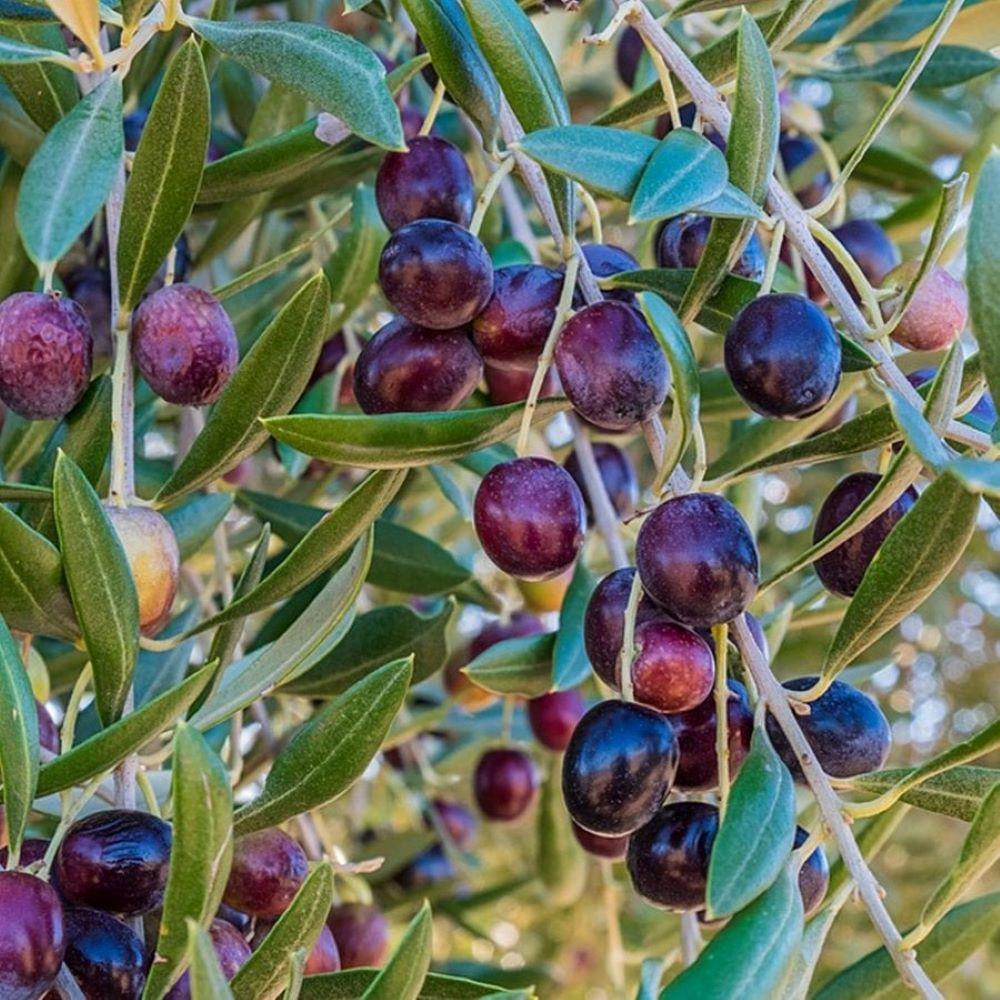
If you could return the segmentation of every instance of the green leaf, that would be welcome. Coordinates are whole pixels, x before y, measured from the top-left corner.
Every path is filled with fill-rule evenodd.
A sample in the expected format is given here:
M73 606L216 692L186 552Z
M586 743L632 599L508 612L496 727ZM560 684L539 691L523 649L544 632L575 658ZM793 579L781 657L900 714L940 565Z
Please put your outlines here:
M282 823L288 818L329 803L345 792L363 772L380 747L392 721L403 703L412 671L411 661L407 659L388 664L358 682L311 718L276 757L259 797L236 813L236 833L244 834Z
M293 952L302 949L308 954L323 928L333 902L334 892L333 872L328 862L322 862L315 868L299 890L291 904L268 932L263 941L237 973L230 985L235 1000L273 1000L280 995L288 980Z
M418 1000L422 986L430 965L432 941L432 918L429 904L425 901L420 910L410 923L398 945L386 964L365 991L362 1000Z
M527 155L552 172L569 177L596 194L626 202L631 200L648 161L659 144L652 137L626 130L587 125L566 125L540 129L524 136L519 145Z
M35 63L58 60L62 54L57 52L5 37L0 34L0 64Z
M314 698L335 696L383 664L413 654L413 683L419 683L436 673L444 664L448 654L447 630L455 609L455 599L448 599L433 613L422 615L404 605L388 605L377 608L357 618L338 646L308 671L283 687L282 692Z
M305 388L326 333L325 319L328 306L328 287L324 277L320 273L308 281L282 309L240 363L183 461L157 495L158 504L165 505L185 494L212 482L258 448L268 436L258 421L286 412L293 406Z
M392 521L378 520L375 524L375 546L368 582L382 588L411 595L434 596L451 592L462 587L471 580L471 571L461 563L446 549L429 538Z
M169 727L190 707L209 682L215 670L215 663L209 663L182 682L42 766L38 784L38 795L47 795L75 786L80 786L97 775L112 768L132 753L136 752Z
M332 303L341 307L338 319L343 321L349 318L363 302L377 279L379 259L388 235L375 202L374 189L369 185L359 185L353 196L351 230L341 239L337 248L330 256L324 269L330 283Z
M54 510L66 580L93 669L95 697L98 714L105 725L115 721L121 713L130 687L138 653L139 627L138 599L131 571L121 542L90 483L71 459L61 453L57 458L54 475Z
M143 995L144 1000L160 1000L179 977L189 956L185 928L192 925L206 929L214 917L225 890L233 854L233 802L228 773L217 756L193 727L181 722L175 731L172 776L172 817L173 841L156 950ZM196 957L191 970L192 988L197 980L199 973Z
M673 130L660 142L650 158L641 176L630 204L629 223L646 222L676 216L716 197L722 193L728 180L728 170L725 157L717 147L702 135L685 128L678 128Z
M727 801L725 815L713 845L708 874L707 893L708 910L714 918L727 916L743 909L772 885L787 863L793 846L795 827L795 794L790 772L775 752L763 726L754 730L750 751L733 784Z
M942 773L926 779L902 796L902 801L925 810L971 822L986 796L1000 780L1000 770L973 766L956 766ZM900 768L860 775L850 780L852 789L870 792L877 795L889 790L899 783L911 777L918 769Z
M267 431L303 453L332 463L372 468L397 468L425 465L456 458L506 439L516 432L520 424L523 404L515 403L510 405L444 412L402 413L375 415L341 414L319 415L294 415L263 420ZM535 413L535 420L546 419L569 407L563 398L541 401Z
M182 561L186 560L200 550L224 519L232 507L233 499L232 494L213 493L195 495L176 507L163 513L176 538Z
M777 990L798 947L803 929L803 912L796 865L788 864L770 888L739 913L715 936L696 961L666 986L660 995L661 1000L743 1000L747 997L770 997Z
M823 679L832 679L852 660L919 606L941 583L963 553L973 534L980 501L948 473L934 480L885 540L866 572L849 606L827 653L823 669Z
M403 5L415 28L418 36L426 48L451 100L471 117L481 134L484 146L489 152L495 149L499 125L501 97L498 84L475 39L458 0L403 0Z
M104 204L116 176L121 169L124 144L121 121L122 109L121 77L115 73L84 98L60 121L52 127L26 168L19 191L16 213L17 223L26 252L39 267L50 267L62 257Z
M233 1000L233 995L221 967L210 937L206 930L193 920L188 920L186 924L189 942L186 948L186 960L190 965L189 988L192 1000ZM151 998L147 980L147 988L143 996L145 1000Z
M505 990L497 986L459 977L428 973L418 996L418 1000L534 1000L535 990ZM379 970L358 968L335 973L308 977L304 980L299 1000L361 1000L365 991L377 976Z
M501 695L514 695L529 698L544 694L552 689L552 664L557 636L555 632L545 634L508 639L492 645L463 668L463 673L478 686Z
M935 50L913 86L919 89L940 89L957 85L986 74L995 72L1000 65L999 61L988 52L965 46L943 44ZM836 82L845 81L866 81L894 87L898 85L918 52L918 48L911 48L886 55L873 63L842 66L835 69L821 69L816 75Z
M228 718L274 688L306 671L340 641L350 627L356 601L366 576L371 550L371 533L355 543L354 550L344 564L281 637L262 649L255 650L234 663L224 672L218 687L191 720L193 724L204 730Z
M39 770L38 747L38 724L35 701L28 675L6 623L0 616L0 704L4 705L0 719L0 772L3 778L6 827L9 844L8 867L16 867L23 838L36 793Z
M515 0L462 0L475 37L510 106L526 133L552 126L570 124L570 112L560 78L551 56L531 20ZM546 174L560 222L565 232L572 233L574 226L574 197L572 185L566 178Z
M1000 929L1000 893L992 893L958 906L949 913L917 948L917 960L931 979L939 984ZM879 947L828 981L814 996L814 1000L855 1000L862 995L868 1000L908 1000L912 995L911 989L901 981L892 959L884 948Z
M987 157L981 169L972 205L967 237L967 282L972 327L979 345L986 381L994 399L1000 399L1000 303L997 298L996 289L1000 280L1000 247L995 237L1000 220L1000 151L994 148Z
M209 88L201 52L196 41L191 37L177 52L171 61L161 83L137 147L125 194L117 258L119 274L119 300L123 311L131 311L180 235L189 216L200 185L210 130Z
M925 418L923 414L913 406L896 390L888 388L886 393L894 421L901 431L905 442L929 469L939 472L948 464L951 452Z
M542 786L537 819L537 853L536 866L539 879L546 889L546 900L556 907L569 907L581 897L587 882L587 866L585 857L572 829L572 824L563 799L561 787L562 756L553 757L549 773Z
M562 602L559 624L552 653L552 689L557 691L570 689L578 686L590 677L590 664L583 641L583 627L586 608L597 581L587 568L584 561L579 559L574 569L573 576Z
M344 122L353 133L381 147L402 150L406 148L398 111L385 84L384 68L372 50L357 40L318 25L289 21L239 21L215 22L191 17L192 29L220 51L252 70L299 94Z
M0 75L21 107L35 124L43 131L48 131L68 113L78 101L78 89L73 75L68 69L44 63L21 64L0 66ZM25 19L14 19L2 23L2 35L18 41L57 51L67 51L59 23L33 23Z

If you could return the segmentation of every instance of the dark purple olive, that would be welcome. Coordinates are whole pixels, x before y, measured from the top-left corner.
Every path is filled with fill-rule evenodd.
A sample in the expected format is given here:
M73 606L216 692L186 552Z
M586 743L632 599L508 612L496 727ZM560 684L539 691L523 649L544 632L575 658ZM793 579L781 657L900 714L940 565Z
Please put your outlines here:
M803 862L798 875L798 884L803 903L805 918L812 916L821 906L829 885L829 865L822 847L817 847ZM809 837L807 831L798 825L795 830L794 845L795 849L801 847Z
M616 49L615 60L617 74L626 87L632 88L634 84L640 59L645 50L645 46L642 37L634 27L626 26L620 35Z
M227 981L232 979L249 958L251 954L250 946L235 928L224 920L214 919L209 928L211 942L223 974ZM165 996L165 1000L191 1000L190 973L186 970L180 978Z
M504 369L484 364L484 375L491 402L498 405L520 402L528 398L534 375L534 369ZM545 398L558 394L553 371L551 367L546 373L538 398Z
M49 839L28 837L22 840L17 867L24 868L43 860L50 843ZM9 848L5 846L0 849L0 866L4 867L8 866ZM3 817L0 814L0 828L3 824L2 821ZM7 835L4 830L4 838Z
M635 654L631 670L635 701L666 714L686 711L700 705L712 692L715 670L714 655L707 643L693 631L661 618L639 624L635 630Z
M379 280L384 295L397 311L417 325L434 329L454 329L470 323L486 306L493 289L493 269L488 253L477 237L454 223L435 219L422 219L403 226L391 235L382 252L379 265Z
M159 905L166 880L171 848L171 830L168 824L151 814L135 810L113 809L91 815L75 822L66 833L55 856L53 874L61 896L67 903L129 916L142 914Z
M785 173L788 178L793 192L803 208L811 208L819 204L829 192L832 186L832 181L819 147L812 139L804 135L784 135L779 142L779 153Z
M471 220L475 198L472 175L462 153L447 140L427 135L408 140L408 152L388 152L376 174L375 193L380 214L388 229L393 231L408 223L425 218L443 219L467 228Z
M746 610L755 595L759 577L759 561L755 544L746 522L731 503L717 494L699 493L672 498L661 504L646 519L638 535L636 550L638 570L646 593L676 621L692 627L708 627L730 621Z
M839 596L850 597L856 592L867 569L891 531L916 502L918 495L914 487L910 486L884 511L865 527L816 560L814 565L817 574L826 588ZM881 479L878 474L861 472L848 475L837 484L825 500L817 517L813 534L814 543L823 539L847 519L876 488Z
M474 503L474 521L477 534L485 552L500 569L515 577L538 580L556 576L570 567L581 550L585 529L585 509L579 489L567 472L550 460L527 456L494 466L481 481Z
M532 759L520 750L503 748L485 751L476 766L473 778L473 790L479 808L488 819L507 822L520 818L532 805L538 795L539 779L537 769Z
M87 388L92 370L93 342L88 321L83 309L72 300L45 293L18 292L0 302L0 399L10 410L27 419L60 419L72 410Z
M612 443L606 442L596 442L591 446L601 479L616 512L623 521L634 516L639 497L639 485L635 469L627 453ZM575 449L565 459L563 466L580 488L588 514L588 523L592 523L593 517L586 484Z
M685 214L668 220L661 225L655 242L657 263L660 267L672 269L694 269L700 264L709 235L712 221L708 216ZM759 236L755 231L750 237L742 252L730 269L733 274L759 283L763 278L768 258Z
M609 700L594 706L577 725L565 754L562 775L563 794L571 819L589 832L605 836L620 836L632 833L652 818L671 789L678 760L677 742L670 724L663 715L638 704Z
M970 418L987 429L991 429L997 423L997 411L992 395L989 390L985 390L976 401L965 417ZM930 381L936 376L936 368L922 368L906 374L908 380L917 390Z
M478 823L474 814L461 803L435 797L430 803L430 807L434 812L437 820L444 828L453 843L461 850L469 850L475 841Z
M456 409L472 394L482 377L483 362L464 330L428 330L397 317L384 326L367 342L357 358L353 378L354 394L362 411L371 414L401 412L443 411Z
M725 339L725 367L736 391L752 409L765 416L786 419L800 419L818 411L830 400L839 385L841 374L841 349L839 337L826 314L810 300L795 294L769 294L753 300L735 316Z
M256 917L275 918L288 908L308 874L307 859L301 847L280 829L272 828L245 835L236 840L230 872L223 899L229 906Z
M599 280L621 273L640 269L640 264L631 254L617 245L602 243L588 243L581 246L582 253L594 277ZM635 293L627 289L609 289L603 292L605 298L619 301L632 305L636 304ZM584 304L580 301L573 304L578 306Z
M403 891L412 892L419 890L426 890L435 885L456 878L457 873L448 855L441 844L435 844L422 852L400 870L392 879Z
M688 102L679 108L680 125L684 128L693 128L698 109L693 102ZM662 114L656 120L654 126L654 134L658 139L662 139L672 131L674 126L670 114ZM706 125L703 130L704 137L724 153L726 152L726 142L715 128Z
M527 714L530 727L536 739L547 749L559 752L565 750L576 726L586 711L586 703L577 689L551 692L527 700Z
M867 219L852 219L831 230L831 234L838 239L846 251L855 261L868 282L875 287L881 286L887 276L900 262L899 251L880 225L875 221ZM836 261L830 251L823 247L822 251L845 286L855 300L860 302L860 294L840 263ZM826 295L811 271L806 271L807 292L812 300L820 304L826 302Z
M697 802L678 802L663 807L652 820L631 836L626 861L634 889L647 903L669 910L687 912L703 908L706 900L708 867L712 848L718 828L718 809L713 805Z
M389 946L389 930L386 918L376 906L357 903L346 903L333 906L327 918L327 924L333 935L340 955L341 969L382 966Z
M106 269L90 265L81 265L66 273L63 279L68 295L83 311L90 325L94 356L102 358L110 358L112 354L111 319L111 296L110 275Z
M66 951L65 962L87 1000L139 1000L146 978L146 958L142 943L134 931L126 924L107 913L87 908L68 908L65 912Z
M621 302L606 300L584 308L572 316L563 328L555 350L556 367L566 393L576 411L587 420L604 430L617 431L627 430L658 412L664 401L669 384L669 372L665 357L648 325L637 310Z
M59 730L45 706L36 700L36 711L40 746L54 754L59 754L61 746Z
M872 698L842 681L834 681L820 697L808 703L809 713L795 717L819 765L832 778L847 778L879 769L884 765L891 747L891 732L887 720ZM779 726L772 716L767 716L767 730L775 749L798 782L805 782L797 759ZM819 677L805 676L784 682L784 687L791 691L805 691L814 686Z
M58 897L49 884L34 876L22 872L2 871L0 875L0 912L3 916L0 926L0 995L5 1000L38 1000L53 983L63 961L66 944L63 909Z
M623 860L626 855L629 840L629 836L602 836L592 833L571 821L572 829L576 840L587 853L602 859L614 861Z

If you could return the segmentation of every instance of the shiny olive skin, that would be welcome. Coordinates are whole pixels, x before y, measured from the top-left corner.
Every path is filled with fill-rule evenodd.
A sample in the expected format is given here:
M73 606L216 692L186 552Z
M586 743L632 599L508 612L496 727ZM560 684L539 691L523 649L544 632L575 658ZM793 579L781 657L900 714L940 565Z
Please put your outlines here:
M501 748L487 751L480 757L473 774L473 789L476 802L484 816L491 820L508 822L518 819L526 813L537 797L539 785L538 771L532 759L520 750Z
M485 307L473 321L473 336L476 347L490 366L499 369L530 370L532 374L553 323L563 283L563 275L560 271L534 264L516 264L497 269L494 274L492 294Z
M464 330L429 330L397 317L381 328L363 347L356 361L353 377L353 392L361 409L368 414L403 412L443 411L456 409L468 399L482 378L483 362Z
M786 174L792 182L793 193L804 209L812 208L817 205L825 198L832 186L832 181L816 142L805 135L783 135L779 143L779 154ZM801 179L791 176L801 167L803 174Z
M885 716L872 698L842 681L835 681L820 697L808 703L810 711L805 715L796 715L796 719L819 764L827 775L834 778L847 778L883 768L891 747L891 731ZM799 783L805 782L798 762L777 722L768 714L767 729L774 748ZM814 686L819 677L807 676L783 682L783 686L790 691L804 691Z
M307 877L308 865L304 851L295 841L280 829L271 828L240 836L235 843L231 868L223 899L230 907L256 917L275 918L287 909Z
M913 486L909 486L890 506L865 527L816 560L814 565L817 575L828 590L840 596L849 597L856 592L867 569L892 529L915 504L918 494ZM839 481L823 503L816 520L813 535L814 543L823 539L848 518L872 492L881 480L878 474L862 472L850 474Z
M640 269L640 264L631 254L617 245L604 243L588 243L581 246L582 253L594 277L599 280L621 273ZM635 292L625 289L608 289L603 292L604 298L620 301L632 305L636 304ZM573 303L579 306L583 301Z
M669 383L669 372L664 354L648 325L638 310L621 302L606 300L585 307L571 317L564 326L555 350L555 364L565 392L577 413L601 429L612 431L625 431L659 411L665 399Z
M146 979L146 958L141 940L128 925L107 913L87 908L67 908L64 916L67 945L64 959L87 1000L136 1000L141 995Z
M477 237L454 223L435 219L422 219L403 226L394 232L383 249L379 264L379 280L384 296L398 312L415 324L432 329L454 329L470 323L486 306L493 289L493 269L488 253Z
M504 572L523 579L540 580L559 575L574 562L582 546L585 529L585 510L580 490L567 472L550 460L537 457L525 457L498 464L484 476L477 491L474 504L474 525L481 544L488 557Z
M716 750L716 712L713 692L708 695L701 704L687 711L672 715L670 720L678 740L680 754L674 788L683 791L709 791L718 786L718 760ZM729 696L726 704L729 775L734 779L749 751L753 728L753 714L745 687L739 681L728 679Z
M692 630L663 619L656 619L639 624L635 630L635 655L631 666L634 697L637 702L667 714L686 711L700 705L712 692L715 670L714 654L708 644Z
M385 916L376 906L358 903L335 904L327 918L327 925L333 934L340 955L341 969L381 966L387 953L389 944L389 927Z
M646 519L639 533L636 546L637 567L646 593L676 621L691 627L709 627L730 621L746 610L755 595L759 579L759 560L753 537L738 510L726 499L716 494L701 493L675 497L661 504Z
M547 749L558 752L565 750L568 745L575 727L586 711L586 703L579 691L571 690L550 692L528 700L526 708L529 725L535 738Z
M687 213L668 220L660 227L655 243L657 264L661 267L673 269L692 269L697 267L701 260L707 243L712 222L710 217ZM732 274L757 282L762 280L766 266L767 254L756 231L751 235L739 257L730 269Z
M3 915L0 925L0 995L6 1000L38 1000L53 983L63 961L66 944L63 908L57 895L48 883L32 875L14 871L2 871L0 875L0 911Z
M807 298L795 294L776 293L758 297L746 305L734 318L725 339L724 354L726 370L738 394L755 411L765 416L783 419L800 419L818 411L830 400L839 385L841 376L841 341L827 315Z
M663 715L638 704L609 700L594 706L577 725L564 756L562 779L564 799L571 818L588 832L605 836L620 836L632 833L652 818L670 791L675 776L678 757L677 741L669 722Z
M597 835L581 827L571 820L572 831L577 841L584 851L591 855L605 860L616 861L623 860L626 855L629 839L627 835L610 837Z
M166 880L172 839L170 825L148 813L136 810L110 809L78 820L68 830L57 851L53 866L53 875L61 896L67 903L130 916L143 914L159 905Z
M852 219L831 230L831 234L840 242L859 267L862 273L873 287L881 286L886 277L900 262L900 254L895 245L878 223L869 219ZM822 251L845 286L855 300L860 302L860 295L843 267L826 247L821 247ZM811 271L806 271L806 288L811 299L820 304L826 302L826 295Z
M703 908L706 900L708 867L712 846L718 830L718 809L713 805L697 802L677 802L665 806L630 839L626 862L633 886L638 895L651 905L678 912L688 912Z
M635 514L639 498L639 485L635 469L627 453L610 442L594 442L592 449L601 479L615 511L622 520L627 520ZM575 449L564 459L563 466L580 488L588 514L588 525L594 521L586 484Z
M822 847L817 847L803 862L798 875L798 884L803 904L806 920L819 909L827 892L830 874L828 861ZM794 848L800 848L808 838L808 832L800 826L796 826L794 841Z
M251 954L251 947L235 928L224 920L214 919L209 928L210 939L224 977L227 981L232 979L249 958ZM191 1000L190 973L187 970L167 993L164 1000Z
M388 229L393 231L408 223L424 218L443 219L467 228L472 218L475 196L472 174L462 154L454 145L444 139L428 135L409 140L407 152L394 151L387 153L376 175L375 194L379 211Z

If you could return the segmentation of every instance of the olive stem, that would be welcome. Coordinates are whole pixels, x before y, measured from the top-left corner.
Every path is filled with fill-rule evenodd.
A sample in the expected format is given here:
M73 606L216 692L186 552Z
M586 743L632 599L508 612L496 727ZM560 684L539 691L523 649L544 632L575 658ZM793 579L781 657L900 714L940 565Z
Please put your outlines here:
M444 97L445 87L443 80L439 78L433 92L432 98L427 112L419 131L418 135L422 137L429 135L440 109Z
M504 180L514 167L515 162L513 156L507 156L501 162L485 184L477 200L474 214L469 227L471 233L478 236L486 214L497 192Z
M759 295L767 295L771 291L776 274L784 239L786 225L783 219L779 219L774 228L765 269L760 288Z
M813 236L828 249L847 274L862 298L870 316L874 327L882 323L880 304L875 296L874 290L854 258L835 235L815 219L810 219L809 228Z
M599 244L603 243L603 226L598 207L596 201L589 191L582 185L578 184L576 187L577 192L587 211L590 221L593 242Z
M55 988L62 1000L86 1000L85 996L82 991L69 968L64 963L60 968L55 981Z
M683 912L681 916L681 934L682 958L685 968L693 965L698 958L702 947L702 938L698 924L697 915L693 912Z
M624 617L623 630L623 639L620 657L620 687L622 699L627 702L634 702L634 691L632 669L636 653L635 634L635 627L639 603L643 592L642 583L637 570L632 580Z
M610 860L600 862L603 886L603 898L606 922L607 944L607 965L610 981L617 995L624 995L626 985L625 968L625 955L619 918L617 889Z
M718 805L720 826L724 818L730 786L728 716L727 706L729 697L727 656L728 652L728 625L724 623L713 627L712 631L715 648L715 665L714 700L716 716L716 752L718 779Z

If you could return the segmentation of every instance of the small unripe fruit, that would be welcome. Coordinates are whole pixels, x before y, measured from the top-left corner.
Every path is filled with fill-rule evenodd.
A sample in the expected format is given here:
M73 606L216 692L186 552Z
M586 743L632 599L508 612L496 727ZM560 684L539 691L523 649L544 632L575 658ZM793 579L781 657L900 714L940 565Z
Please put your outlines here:
M915 351L936 351L948 348L965 328L968 318L968 295L965 287L942 267L935 265L924 276L899 322L890 336L899 345ZM911 261L890 272L885 279L885 287L907 288L916 277L920 261ZM882 301L882 313L885 318L893 316L901 300L901 295Z
M74 301L43 293L21 292L10 296L0 304L0 400L14 412L27 419L60 419L72 410L87 388L92 370L93 342L88 321L82 309Z
M225 903L236 909L256 917L275 918L288 908L308 874L307 859L300 846L280 829L271 828L244 835L236 840L231 868L224 896Z
M339 952L342 969L380 966L384 960L389 946L389 930L386 918L376 906L356 903L334 905L327 918L327 925L333 934Z
M169 524L161 514L147 507L135 507L123 508L111 503L105 505L105 510L122 544L134 581L139 601L140 628L144 635L151 636L159 632L168 620L179 580L180 556L176 539Z
M134 313L132 338L133 354L139 372L157 395L169 402L180 405L202 406L213 402L219 397L238 364L239 352L235 331L227 314L217 299L211 293L188 284L174 284L161 289L144 300Z
M53 983L62 963L66 946L63 910L59 898L49 884L34 876L20 872L4 871L0 873L0 911L3 915L0 925L0 995L6 1000L38 1000Z
M477 804L484 815L491 820L509 822L520 818L531 806L537 797L539 785L538 773L534 762L522 751L514 749L494 749L484 753L477 764L473 778L473 789Z

